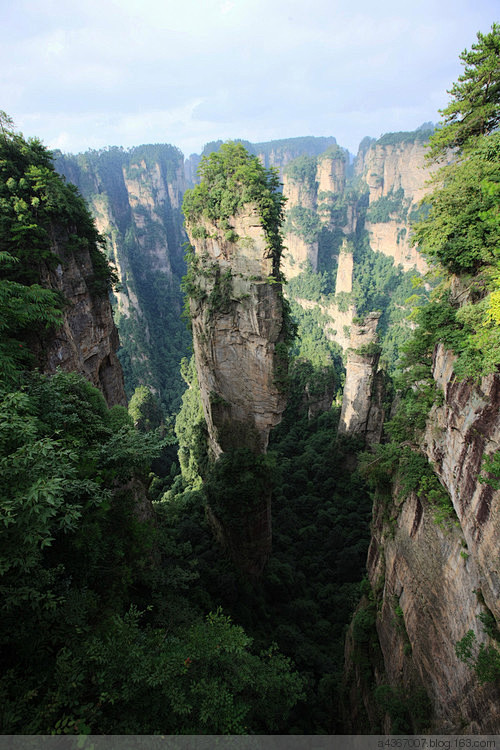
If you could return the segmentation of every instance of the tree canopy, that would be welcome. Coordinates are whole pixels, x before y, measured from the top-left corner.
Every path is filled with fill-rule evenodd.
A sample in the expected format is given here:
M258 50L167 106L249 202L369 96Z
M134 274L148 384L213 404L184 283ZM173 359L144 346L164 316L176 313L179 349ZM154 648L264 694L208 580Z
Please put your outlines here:
M277 171L272 168L268 169L264 168L257 157L248 153L241 143L229 142L221 145L220 150L202 158L198 170L202 182L190 190L186 191L183 203L183 211L187 222L192 228L203 217L211 221L220 222L224 228L228 228L227 221L239 211L245 204L256 203L269 246L275 258L279 259L282 249L281 227L285 200L280 191L280 184Z
M435 159L444 158L449 148L462 150L474 145L475 139L493 132L500 122L500 24L493 23L490 33L484 34L477 32L477 42L460 54L460 59L465 69L449 91L452 98L445 110L440 110L443 120L442 127L437 130L431 138L430 158Z

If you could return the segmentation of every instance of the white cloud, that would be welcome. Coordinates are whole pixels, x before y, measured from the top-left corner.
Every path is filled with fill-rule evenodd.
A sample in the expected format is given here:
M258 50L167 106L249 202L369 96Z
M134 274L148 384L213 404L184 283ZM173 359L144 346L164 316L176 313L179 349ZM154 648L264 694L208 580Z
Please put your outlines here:
M340 0L237 0L78 0L20 0L9 4L4 15L3 42L0 52L0 84L4 108L27 135L38 135L49 145L72 151L107 145L128 145L163 140L179 146L186 152L202 149L204 142L218 138L242 137L255 141L298 135L335 135L339 141L353 150L363 135L378 135L386 130L412 128L427 120L437 120L437 109L447 103L447 90L460 72L458 53L475 41L475 30L488 31L496 14L498 0L449 0L402 3L398 0L358 0L352 7Z

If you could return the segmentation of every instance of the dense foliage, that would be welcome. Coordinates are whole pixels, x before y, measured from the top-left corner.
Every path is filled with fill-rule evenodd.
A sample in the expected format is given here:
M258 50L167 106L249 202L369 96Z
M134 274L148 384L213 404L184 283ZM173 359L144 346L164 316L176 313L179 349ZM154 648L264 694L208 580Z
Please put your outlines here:
M78 253L82 248L90 253L95 277L94 288L97 293L110 289L116 279L107 262L103 250L104 241L97 231L88 210L74 186L66 184L55 172L50 152L36 139L27 140L13 129L13 123L4 112L0 112L0 235L1 250L18 259L18 263L9 266L8 276L11 280L27 283L38 282L42 263L54 268L61 260L54 255L52 233L55 228L66 237L67 251Z
M455 371L459 377L476 377L496 371L500 363L499 301L500 297L500 221L500 134L494 131L498 123L498 109L500 90L500 26L495 23L488 35L478 34L478 42L460 55L465 71L451 90L452 100L443 113L443 125L430 140L430 157L434 159L444 158L451 146L456 148L453 161L441 168L434 177L435 189L425 200L430 206L429 216L415 226L415 238L420 250L444 272L444 280L438 292L440 304L444 304L448 312L446 327L440 331L440 338L451 347L458 357Z
M92 265L89 271L89 287L94 294L105 294L117 279L108 265L103 250L103 239L98 233L87 209L74 187L66 184L55 172L50 154L37 139L26 140L16 131L10 118L0 111L0 373L4 382L18 381L21 370L35 364L30 352L34 344L40 343L49 329L61 324L63 307L68 302L58 293L40 285L41 278L60 264L63 258L55 254L54 236L59 237L59 250L68 254L89 253Z
M189 540L177 541L160 509L155 513L147 492L151 467L173 440L149 391L139 388L131 404L132 417L123 406L108 409L101 393L76 373L58 373L50 378L26 370L25 362L13 357L4 342L26 347L30 324L59 323L57 298L43 296L41 286L1 278L1 304L9 309L2 323L1 371L10 373L0 382L0 590L2 618L0 629L0 729L5 734L36 734L263 733L283 730L289 712L302 693L302 682L290 661L268 642L254 649L251 638L214 604L213 610L189 595L191 582L197 578ZM2 253L7 275L12 267L22 280L38 259L36 245L31 248L31 265L7 252ZM51 210L57 221L65 221L65 184L55 175ZM4 134L12 164L20 163L31 147L21 137ZM79 236L78 210L83 215L82 237L90 221L83 203L72 190L74 230ZM35 143L34 155L44 151Z
M260 580L252 584L234 567L214 541L203 510L208 495L224 500L224 511L228 510L228 500L250 504L258 493L254 470L255 458L244 452L226 458L209 476L204 485L193 491L187 475L166 494L159 506L178 544L192 544L192 558L200 577L190 587L190 597L212 609L216 601L223 606L262 649L273 639L285 655L292 657L301 676L305 694L288 719L286 733L331 733L340 729L339 700L342 679L344 631L358 598L369 536L369 497L362 481L354 468L353 453L358 446L351 442L336 441L337 409L307 417L310 400L305 398L305 385L311 395L324 389L321 369L316 371L303 360L292 369L293 382L290 403L281 425L272 433L269 454L261 458L262 472L259 481L265 481L273 494L273 552ZM184 436L187 422L185 414L182 424Z
M283 218L284 199L280 191L279 177L276 170L264 168L257 157L250 154L241 143L229 142L221 145L220 150L202 158L198 170L201 180L192 190L185 191L183 205L183 211L188 225L196 232L196 226L202 217L210 221L219 223L228 233L227 239L231 241L238 240L232 231L229 222L245 204L255 204L270 250L275 261L275 268L277 272L282 249L281 225Z
M466 70L450 92L454 98L443 112L443 123L430 138L429 155L431 159L444 159L452 146L456 149L453 159L436 173L433 179L435 190L423 200L430 208L428 215L414 226L414 239L425 256L433 263L440 281L425 304L414 312L415 331L402 348L403 356L400 365L398 408L386 426L389 442L377 447L375 460L370 454L365 457L365 473L379 493L386 492L392 483L399 484L404 492L415 491L433 505L435 518L440 522L454 518L454 511L449 497L418 448L431 406L445 397L435 383L432 373L433 354L438 343L456 354L455 377L476 379L498 370L500 363L500 318L498 311L500 268L499 244L500 176L500 135L494 131L498 122L498 95L500 83L500 27L494 24L489 35L478 34L478 43L460 56ZM486 471L498 471L491 458ZM495 482L490 473L486 481Z

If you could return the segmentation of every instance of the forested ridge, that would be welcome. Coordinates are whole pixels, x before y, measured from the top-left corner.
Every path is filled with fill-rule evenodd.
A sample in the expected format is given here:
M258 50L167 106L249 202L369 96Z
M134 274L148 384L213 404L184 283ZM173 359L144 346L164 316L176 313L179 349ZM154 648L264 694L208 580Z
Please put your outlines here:
M497 376L500 363L500 134L500 27L496 24L461 56L464 69L436 131L385 135L385 144L429 139L429 159L443 163L413 224L414 240L432 268L428 278L396 268L392 260L372 250L363 220L385 220L407 210L402 194L394 193L368 206L366 185L352 175L342 198L328 198L328 223L308 209L288 216L288 228L319 244L318 269L305 268L286 285L286 331L278 380L287 396L287 407L262 456L247 450L226 451L214 462L207 453L207 433L194 362L184 355L189 322L179 334L181 292L175 288L185 266L179 255L153 291L141 261L149 240L135 237L128 203L114 229L128 240L137 276L127 278L139 301L159 295L157 315L148 318L147 346L154 352L155 329L170 322L175 333L167 370L160 379L162 351L145 378L131 348L122 355L131 395L129 407L108 407L102 393L76 372L41 373L37 355L62 321L62 310L72 302L42 284L41 266L58 267L53 241L63 236L68 257L85 247L93 261L89 276L93 295L117 295L117 276L106 259L105 244L79 191L56 173L52 154L36 139L24 139L5 112L0 113L0 610L0 728L3 734L339 734L346 731L408 733L440 730L430 695L390 684L384 675L376 627L382 604L384 582L372 587L365 577L373 501L384 504L389 515L395 486L400 497L413 493L431 506L440 529L457 521L448 493L420 446L430 410L444 400L433 378L433 360L438 343L453 352L456 382L478 382L482 376ZM187 195L183 210L204 235L202 216L218 221L229 242L238 242L230 220L243 205L258 203L275 272L268 283L280 283L283 205L277 173L248 154L242 145L218 143L202 160L201 184ZM386 387L386 424L382 443L368 448L361 437L337 435L347 354L325 334L325 310L332 302L341 310L354 305L359 324L367 312L380 311L379 336ZM222 514L249 507L263 486L272 496L272 553L260 577L250 578L215 540L205 507L212 505ZM479 645L472 630L456 646L457 655L483 683L499 683L498 621L490 610L482 617L489 642ZM180 154L160 146L140 148L131 156L118 149L94 156L104 181L123 172L140 181L133 164L162 162L166 176ZM335 294L335 278L349 205L356 205L359 221L346 240L355 260L352 292ZM348 723L353 699L352 676L345 673L345 638L350 625L351 659L374 711L353 729ZM313 184L318 154L291 159L286 169L299 180ZM496 491L500 485L498 451L481 464L481 480ZM229 301L222 276L210 294L214 315ZM141 321L134 315L117 316L132 347ZM195 294L192 252L188 249L184 293ZM180 233L171 225L166 239L180 251ZM403 610L395 603L394 618L404 635ZM268 159L272 148L256 143L253 150ZM80 158L79 169L90 179L93 167ZM328 143L330 155L347 158L341 148ZM237 154L238 166L228 170L227 154ZM178 208L165 201L168 223ZM90 180L89 193L100 195Z

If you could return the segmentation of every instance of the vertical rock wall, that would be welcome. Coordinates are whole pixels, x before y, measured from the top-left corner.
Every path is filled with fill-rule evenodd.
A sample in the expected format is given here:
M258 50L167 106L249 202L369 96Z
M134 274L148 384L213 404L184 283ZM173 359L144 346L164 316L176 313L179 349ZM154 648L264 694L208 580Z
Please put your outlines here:
M426 694L428 707L421 726L432 732L456 734L497 734L500 730L500 691L496 682L481 683L473 669L457 657L454 646L471 630L476 641L470 652L474 661L480 649L499 649L479 618L488 618L493 625L500 623L500 491L480 481L483 458L498 451L500 447L500 377L494 373L477 382L457 381L453 371L455 356L440 343L434 352L433 375L442 398L437 400L429 415L421 446L450 497L454 516L437 523L436 509L424 493L406 495L396 484L391 497L377 497L374 507L371 542L368 555L367 570L374 598L374 618L381 656L378 664L370 660L375 685L385 685L404 703L409 717L415 706L413 696ZM388 711L378 726L373 693L352 660L352 633L347 656L350 672L357 684L357 701L371 717L370 731L394 731L394 718Z
M287 364L281 284L277 280L276 262L269 249L258 211L251 203L230 221L233 228L231 239L217 225L202 219L195 236L188 225L196 255L191 266L189 292L194 352L203 409L208 431L209 451L216 475L226 456L239 467L233 471L257 471L258 457L266 452L270 430L280 422L286 401L283 387ZM235 497L230 488L225 502L221 502L220 493L212 492L209 477L207 493L207 515L218 539L228 549L231 556L250 578L258 578L271 551L271 480L256 474L250 497ZM224 480L236 486L241 477L233 474ZM247 469L240 469L242 460Z
M371 144L367 151L359 154L356 164L356 173L367 183L369 190L369 204L372 208L380 199L391 198L396 194L401 196L395 209L384 221L371 220L369 211L365 225L370 237L370 246L375 250L393 258L396 265L401 264L404 270L415 269L422 273L426 272L427 264L416 248L411 245L411 214L416 212L419 202L429 191L428 181L434 169L428 165L425 159L426 148L425 143L420 140L397 139L398 134L394 134L394 142L385 142L383 138Z
M342 434L359 435L365 438L368 443L379 442L382 431L384 415L382 407L383 391L383 383L382 376L377 371L380 352L375 342L377 337L376 329L381 313L368 313L362 324L353 323L351 327L350 342L346 367L346 377L343 395L342 407L338 431Z
M42 344L37 346L37 357L42 371L53 374L57 368L70 372L79 372L102 391L109 406L117 404L126 405L122 368L116 354L119 345L118 334L113 318L108 293L95 290L96 280L89 249L67 250L68 236L54 228L52 239L52 252L59 257L60 263L53 272L46 267L41 267L40 282L43 286L60 292L67 302L63 312L64 324L44 339Z
M176 409L184 386L179 373L179 361L188 353L189 335L180 317L182 312L180 281L185 269L183 244L186 239L181 211L182 198L185 188L184 165L181 151L165 144L156 146L144 146L129 150L113 149L74 156L60 156L56 161L57 170L77 186L89 205L99 231L106 237L109 256L116 268L120 284L113 298L114 314L120 330L121 353L129 394L137 384L147 385L159 397L170 412Z
M286 401L279 384L281 360L277 346L283 339L283 318L281 286L274 278L273 261L269 254L265 237L256 208L250 207L233 219L234 230L241 238L235 242L226 240L223 233L214 224L204 223L208 237L204 239L192 238L198 264L194 282L199 292L190 296L193 342L203 407L208 428L211 452L215 458L231 448L246 447L257 453L265 453L271 428L279 423Z

